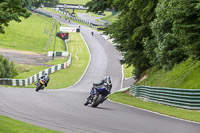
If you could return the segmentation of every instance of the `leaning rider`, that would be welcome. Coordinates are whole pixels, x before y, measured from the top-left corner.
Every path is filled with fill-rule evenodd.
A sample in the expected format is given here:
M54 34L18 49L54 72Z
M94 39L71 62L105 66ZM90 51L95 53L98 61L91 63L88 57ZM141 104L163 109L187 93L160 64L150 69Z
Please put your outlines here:
M37 85L39 83L40 79L44 79L45 83L45 87L47 87L48 81L49 83L50 78L47 73L43 73L45 74L39 78L37 83L34 85Z
M99 86L105 87L109 92L111 92L112 86L111 80L109 76L105 76L103 80L100 81L100 83L93 83L93 86L89 96L87 99L88 99L88 102L91 102L91 98L93 93L93 91L96 91L94 90L99 88Z

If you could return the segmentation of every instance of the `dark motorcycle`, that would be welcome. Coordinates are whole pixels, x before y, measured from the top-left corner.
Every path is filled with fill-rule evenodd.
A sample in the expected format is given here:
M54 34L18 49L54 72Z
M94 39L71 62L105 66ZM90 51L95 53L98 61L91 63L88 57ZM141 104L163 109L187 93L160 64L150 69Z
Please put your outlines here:
M40 81L36 83L36 92L38 92L40 90L44 89L45 85L45 80L43 78L38 80Z
M107 98L107 97L110 93L111 92L106 89L107 88L103 88L99 87L101 88L96 87L95 88L91 90L90 95L87 99L85 103L83 104L86 106L89 104L91 104L92 107L96 107L100 104L104 102Z

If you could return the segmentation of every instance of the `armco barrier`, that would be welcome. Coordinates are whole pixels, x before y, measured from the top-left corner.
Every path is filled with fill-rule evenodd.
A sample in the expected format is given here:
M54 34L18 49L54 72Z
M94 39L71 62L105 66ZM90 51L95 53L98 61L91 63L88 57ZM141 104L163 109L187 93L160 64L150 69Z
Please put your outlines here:
M53 66L42 71L41 71L38 73L26 79L9 79L5 78L7 79L3 78L5 79L0 79L0 84L5 85L20 86L27 86L37 81L44 73L49 73L47 74L53 73L59 70L67 68L71 63L71 54L67 62L56 65Z
M191 109L195 109L199 110L200 108L200 89L184 89L170 88L158 87L140 86L131 86L130 89L130 94L136 96L134 97L140 98L147 101L159 103L182 108Z

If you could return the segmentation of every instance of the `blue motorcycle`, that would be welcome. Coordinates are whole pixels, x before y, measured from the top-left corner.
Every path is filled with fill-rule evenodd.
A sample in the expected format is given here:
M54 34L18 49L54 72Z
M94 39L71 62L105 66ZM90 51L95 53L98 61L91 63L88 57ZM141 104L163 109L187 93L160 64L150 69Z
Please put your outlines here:
M96 107L100 104L104 102L108 97L106 97L110 94L110 90L109 92L106 88L102 87L95 87L91 90L90 95L91 96L89 96L84 104L86 106L89 104L91 104L92 107Z

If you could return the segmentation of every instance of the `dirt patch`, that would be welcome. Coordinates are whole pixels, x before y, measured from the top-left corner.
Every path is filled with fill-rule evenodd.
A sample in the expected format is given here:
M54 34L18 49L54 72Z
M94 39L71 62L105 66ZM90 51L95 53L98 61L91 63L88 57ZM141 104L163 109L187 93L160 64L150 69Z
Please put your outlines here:
M4 48L0 48L0 54L1 54L5 57L9 59L10 62L11 60L16 63L22 64L35 65L50 66L52 65L43 64L45 63L52 59L52 58L47 56L47 54L41 54L28 51L22 51L10 49Z

